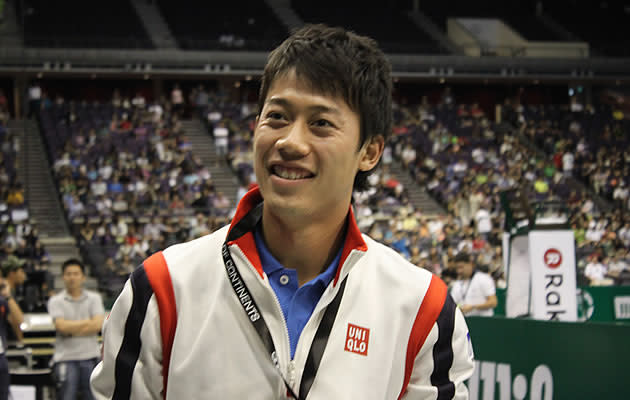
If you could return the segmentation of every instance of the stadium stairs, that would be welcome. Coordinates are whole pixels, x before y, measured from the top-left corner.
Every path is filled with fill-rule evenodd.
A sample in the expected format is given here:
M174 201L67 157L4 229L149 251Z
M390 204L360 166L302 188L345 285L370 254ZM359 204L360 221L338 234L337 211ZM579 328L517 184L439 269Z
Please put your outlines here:
M156 2L151 2L144 0L132 0L131 3L135 10L154 46L158 49L177 49L177 43L174 37L162 15Z
M291 31L300 27L304 25L304 21L298 16L291 6L291 0L264 0L267 5L281 22Z
M54 277L54 289L58 290L64 287L61 275L61 264L69 258L80 258L79 251L74 238L70 233L54 182L44 146L39 130L35 120L10 120L9 128L21 134L21 147L18 157L18 178L25 186L25 198L27 199L30 217L39 231L39 238L49 254L50 262L49 271ZM94 278L88 277L86 287L94 289L98 286Z
M441 31L437 25L429 18L419 11L409 11L407 14L412 22L421 30L434 40L443 48L454 54L464 54L463 50L451 41L445 33Z
M572 41L579 42L584 41L578 37L574 34L570 32L557 22L549 15L543 12L537 16L538 20L548 29L553 32L559 37L567 41Z
M415 182L410 175L409 171L405 170L398 160L394 160L390 165L389 170L404 187L408 191L409 200L416 210L420 210L423 216L430 217L447 214L443 207L438 204L426 191L426 190Z
M208 132L202 121L198 119L191 119L189 120L182 120L182 125L186 133L186 137L190 140L192 147L193 154L199 157L210 172L216 191L221 191L230 201L230 203L234 205L236 201L236 194L238 186L238 180L226 162L217 157L213 138Z
M567 178L568 185L577 191L585 193L592 199L599 209L605 212L609 211L613 209L613 205L608 201L596 193L589 187L574 177ZM550 155L546 154L544 150L538 147L521 132L515 130L516 137L525 145L537 154L541 159L549 159Z
M4 1L4 13L2 22L0 24L0 48L18 48L23 47L23 38L21 29L17 19L17 14L13 2L9 1Z

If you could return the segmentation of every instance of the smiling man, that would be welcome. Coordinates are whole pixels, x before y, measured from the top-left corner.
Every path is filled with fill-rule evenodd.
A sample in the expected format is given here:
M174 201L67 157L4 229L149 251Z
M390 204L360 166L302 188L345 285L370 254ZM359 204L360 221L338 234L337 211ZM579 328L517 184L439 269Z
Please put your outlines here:
M195 398L248 399L463 399L468 397L464 381L472 374L473 362L466 324L440 279L408 263L400 255L359 232L351 206L352 190L362 188L370 171L377 165L392 124L390 65L373 40L339 29L318 25L301 28L271 53L263 73L254 138L255 171L259 187L243 196L231 225L191 242L174 246L147 259L131 276L104 326L104 356L92 376L92 388L98 399Z

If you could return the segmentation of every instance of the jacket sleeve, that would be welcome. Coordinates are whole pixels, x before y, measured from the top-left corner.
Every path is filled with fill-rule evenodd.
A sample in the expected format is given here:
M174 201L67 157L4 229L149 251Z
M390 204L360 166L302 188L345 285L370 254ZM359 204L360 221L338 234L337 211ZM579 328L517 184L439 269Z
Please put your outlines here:
M443 400L448 399L461 400L468 399L468 391L464 382L472 375L474 368L474 357L468 329L463 315L450 296L447 296L445 303L425 342L415 358L412 374L406 391L402 399L412 400L429 399Z
M103 338L102 359L91 374L91 387L95 400L114 399L163 399L162 355L159 311L156 300L142 266L132 273L104 323L102 334Z

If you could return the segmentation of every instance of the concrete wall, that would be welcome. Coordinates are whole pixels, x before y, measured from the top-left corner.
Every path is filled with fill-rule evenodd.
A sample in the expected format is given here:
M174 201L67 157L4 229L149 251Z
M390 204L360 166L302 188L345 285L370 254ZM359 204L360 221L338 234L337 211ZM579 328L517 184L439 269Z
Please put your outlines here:
M447 23L448 35L450 39L464 49L466 55L473 56L485 55L511 57L570 58L587 58L589 54L589 47L587 43L581 42L530 42L526 40L502 21L498 19L466 18L450 18Z
M527 46L525 56L530 57L566 58L588 58L590 54L589 45L585 42L536 42L530 41Z
M463 25L459 23L457 19L449 18L447 21L447 34L450 40L464 50L464 54L468 56L479 57L481 54L481 48L479 43L475 36Z

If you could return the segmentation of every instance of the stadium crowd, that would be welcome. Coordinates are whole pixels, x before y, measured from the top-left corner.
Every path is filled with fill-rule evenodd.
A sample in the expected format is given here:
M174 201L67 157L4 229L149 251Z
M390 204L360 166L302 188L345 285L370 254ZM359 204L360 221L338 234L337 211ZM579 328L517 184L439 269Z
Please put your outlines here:
M49 255L41 241L36 223L30 217L23 184L18 177L18 157L20 150L20 135L8 126L9 116L7 99L4 93L0 90L0 267L2 275L0 279L0 285L9 285L13 296L24 311L38 311L45 310L45 304L52 288L52 277L48 272L50 261Z
M429 269L448 280L455 276L450 261L458 252L465 251L474 255L479 268L490 273L500 287L505 285L501 241L505 218L500 199L501 191L518 187L527 190L531 202L564 201L569 219L568 225L575 231L579 270L585 284L613 284L630 265L630 220L622 209L607 210L599 206L589 192L570 180L571 174L554 158L542 156L521 139L520 124L510 125L491 123L478 104L454 104L453 100L430 104L425 97L418 106L395 106L396 123L393 136L386 146L381 166L372 177L370 191L356 195L355 205L361 209L357 214L364 229L402 253L417 265ZM241 120L230 120L226 125L230 128L228 161L239 176L251 177L252 148L247 122L252 122L247 112L241 114ZM416 182L424 187L447 211L446 215L426 215L412 207L406 195L406 190L389 171L392 163L399 163L407 169ZM595 260L600 260L602 277L590 273ZM210 110L207 114L211 132L216 133L217 125ZM609 166L612 176L619 176L611 162L615 154L608 160L600 161ZM567 141L560 136L553 143ZM222 120L220 130L227 123Z
M111 101L106 104L79 102L67 102L60 98L41 107L40 119L61 199L68 221L74 230L84 257L93 267L92 273L99 279L101 287L116 293L130 272L147 256L174 243L210 232L225 221L231 206L224 195L215 191L210 172L192 152L191 146L182 129L180 103L161 99L148 105L141 93L127 99L115 92Z
M395 129L386 146L382 163L370 179L370 190L355 194L354 202L360 228L394 248L418 266L428 269L450 282L456 275L451 261L460 251L473 254L477 267L491 274L500 288L505 286L501 237L505 221L499 195L501 191L519 186L529 191L531 201L565 200L576 239L579 270L591 284L613 284L630 264L630 222L622 204L609 211L600 207L585 190L570 181L572 176L593 176L583 172L589 164L579 135L572 139L557 127L550 136L543 127L552 128L548 119L534 117L519 107L506 109L515 114L514 125L492 123L478 104L457 104L447 95L442 101L431 105L425 97L419 105L395 105ZM113 296L117 293L130 271L148 255L173 243L194 238L212 231L227 222L235 205L215 190L210 172L195 155L181 125L181 116L185 114L201 118L214 140L216 153L240 179L237 200L255 183L252 164L252 135L255 118L255 105L245 102L231 102L223 92L198 86L186 95L175 85L169 97L148 103L141 94L125 98L116 91L108 103L67 102L60 98L42 104L40 120L46 139L63 204L80 244L84 257L93 267L101 288ZM404 187L391 172L392 163L398 163L443 206L447 213L429 214L414 208ZM607 146L601 146L596 161L607 168L611 177L618 176L616 157L627 164L628 152L612 153L607 161ZM520 139L522 133L547 152L543 157ZM573 155L574 167L569 172L566 152ZM564 124L575 129L564 113ZM627 187L621 178L617 187Z

